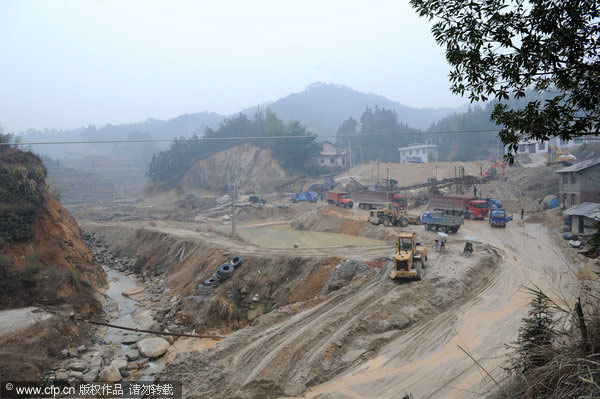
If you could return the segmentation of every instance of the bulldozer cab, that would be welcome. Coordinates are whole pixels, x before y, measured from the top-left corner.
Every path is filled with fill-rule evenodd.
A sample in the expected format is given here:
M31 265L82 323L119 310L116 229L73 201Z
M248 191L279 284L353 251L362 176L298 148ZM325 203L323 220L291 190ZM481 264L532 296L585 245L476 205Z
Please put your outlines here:
M415 279L420 280L422 277L423 269L427 256L426 249L420 247L419 243L415 242L415 233L400 233L398 236L396 246L397 247L396 254L394 258L394 267L390 273L390 279Z

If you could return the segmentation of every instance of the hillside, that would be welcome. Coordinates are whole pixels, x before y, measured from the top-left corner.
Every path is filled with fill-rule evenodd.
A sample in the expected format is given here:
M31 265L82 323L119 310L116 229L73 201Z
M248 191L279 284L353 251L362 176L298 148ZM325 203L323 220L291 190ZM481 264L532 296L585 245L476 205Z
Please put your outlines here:
M362 93L345 86L323 83L315 83L306 87L305 91L294 93L270 103L262 105L263 110L266 106L284 120L298 120L314 133L318 135L334 134L341 123L351 116L358 120L367 107L379 107L394 110L397 114L400 121L410 126L422 129L428 128L431 124L456 111L451 108L414 108L406 106L382 96L370 93ZM242 112L252 115L257 111L257 107L250 107Z

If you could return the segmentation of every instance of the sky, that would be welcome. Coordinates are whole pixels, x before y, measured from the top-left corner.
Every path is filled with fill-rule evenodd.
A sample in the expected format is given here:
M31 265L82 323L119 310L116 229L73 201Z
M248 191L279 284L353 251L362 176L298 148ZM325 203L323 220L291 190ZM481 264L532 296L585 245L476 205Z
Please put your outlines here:
M434 42L427 19L419 18L406 0L216 0L0 0L0 125L8 132L45 128L68 129L92 124L99 125L142 121L150 118L167 119L186 113L206 111L228 114L299 91L317 81L346 85L359 91L376 93L412 107L456 107L468 101L450 93L447 75L450 69L444 58L444 50Z

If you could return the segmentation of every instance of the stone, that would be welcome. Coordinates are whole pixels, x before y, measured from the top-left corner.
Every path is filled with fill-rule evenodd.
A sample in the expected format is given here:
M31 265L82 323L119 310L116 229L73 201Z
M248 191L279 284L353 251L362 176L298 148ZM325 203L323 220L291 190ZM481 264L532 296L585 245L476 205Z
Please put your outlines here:
M134 335L127 335L122 338L121 342L126 345L129 345L137 343L139 339L138 336Z
M69 377L69 373L67 372L60 372L56 373L56 380L59 381L67 381Z
M139 351L135 349L131 350L126 353L127 360L132 361L138 359L140 355Z
M90 362L90 367L95 368L99 368L101 367L103 363L103 359L102 355L98 352L94 352L94 353Z
M118 359L114 359L111 363L111 366L115 366L118 370L126 369L128 363L126 359L122 358L116 358Z
M149 363L149 359L147 358L143 358L138 361L139 368L143 368L147 366Z
M69 356L69 352L68 349L63 349L61 352L61 356L64 358L68 357Z
M158 337L144 339L138 342L138 347L139 353L143 356L150 358L156 358L162 356L166 352L170 345L165 339Z
M80 372L85 370L88 368L86 364L81 362L77 362L69 365L69 369L75 371Z
M92 368L91 370L84 374L83 375L83 381L86 382L91 382L95 381L98 376L99 372L99 369L97 368Z
M112 365L111 365L101 370L98 377L99 381L113 382L117 382L121 380L123 378L122 377L118 368Z
M126 370L120 370L121 375L124 377L128 377L130 376L130 372Z
M69 372L69 377L81 381L83 378L83 373L79 371L73 371L73 370Z
M247 311L246 316L246 317L250 323L251 322L253 321L261 315L263 313L258 309L251 309Z
M82 345L77 348L79 353L80 354L84 353L88 350L87 349L85 345Z
M170 335L166 335L165 337L164 335L164 338L171 346L174 342L174 336Z
M136 370L140 368L139 363L140 362L134 361L128 363L127 370Z
M260 297L258 293L257 293L252 297L252 301L257 302L260 300Z
M72 348L68 349L68 356L71 357L77 357L78 355L78 349L76 348Z
M105 358L110 358L114 356L114 349L110 347L106 347L102 349L102 357Z

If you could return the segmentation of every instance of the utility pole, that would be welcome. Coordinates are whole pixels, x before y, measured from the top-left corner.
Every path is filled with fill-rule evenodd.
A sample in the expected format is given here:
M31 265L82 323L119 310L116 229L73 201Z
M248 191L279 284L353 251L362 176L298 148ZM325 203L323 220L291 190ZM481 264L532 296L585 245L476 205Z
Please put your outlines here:
M232 208L232 238L236 240L236 207L237 187L237 178L235 178L233 184Z
M378 158L377 161L377 185L379 188L380 182L380 172L379 168L380 164L380 160Z
M353 164L352 151L350 141L350 137L348 137L348 150L349 156L350 168L354 167L353 166Z

